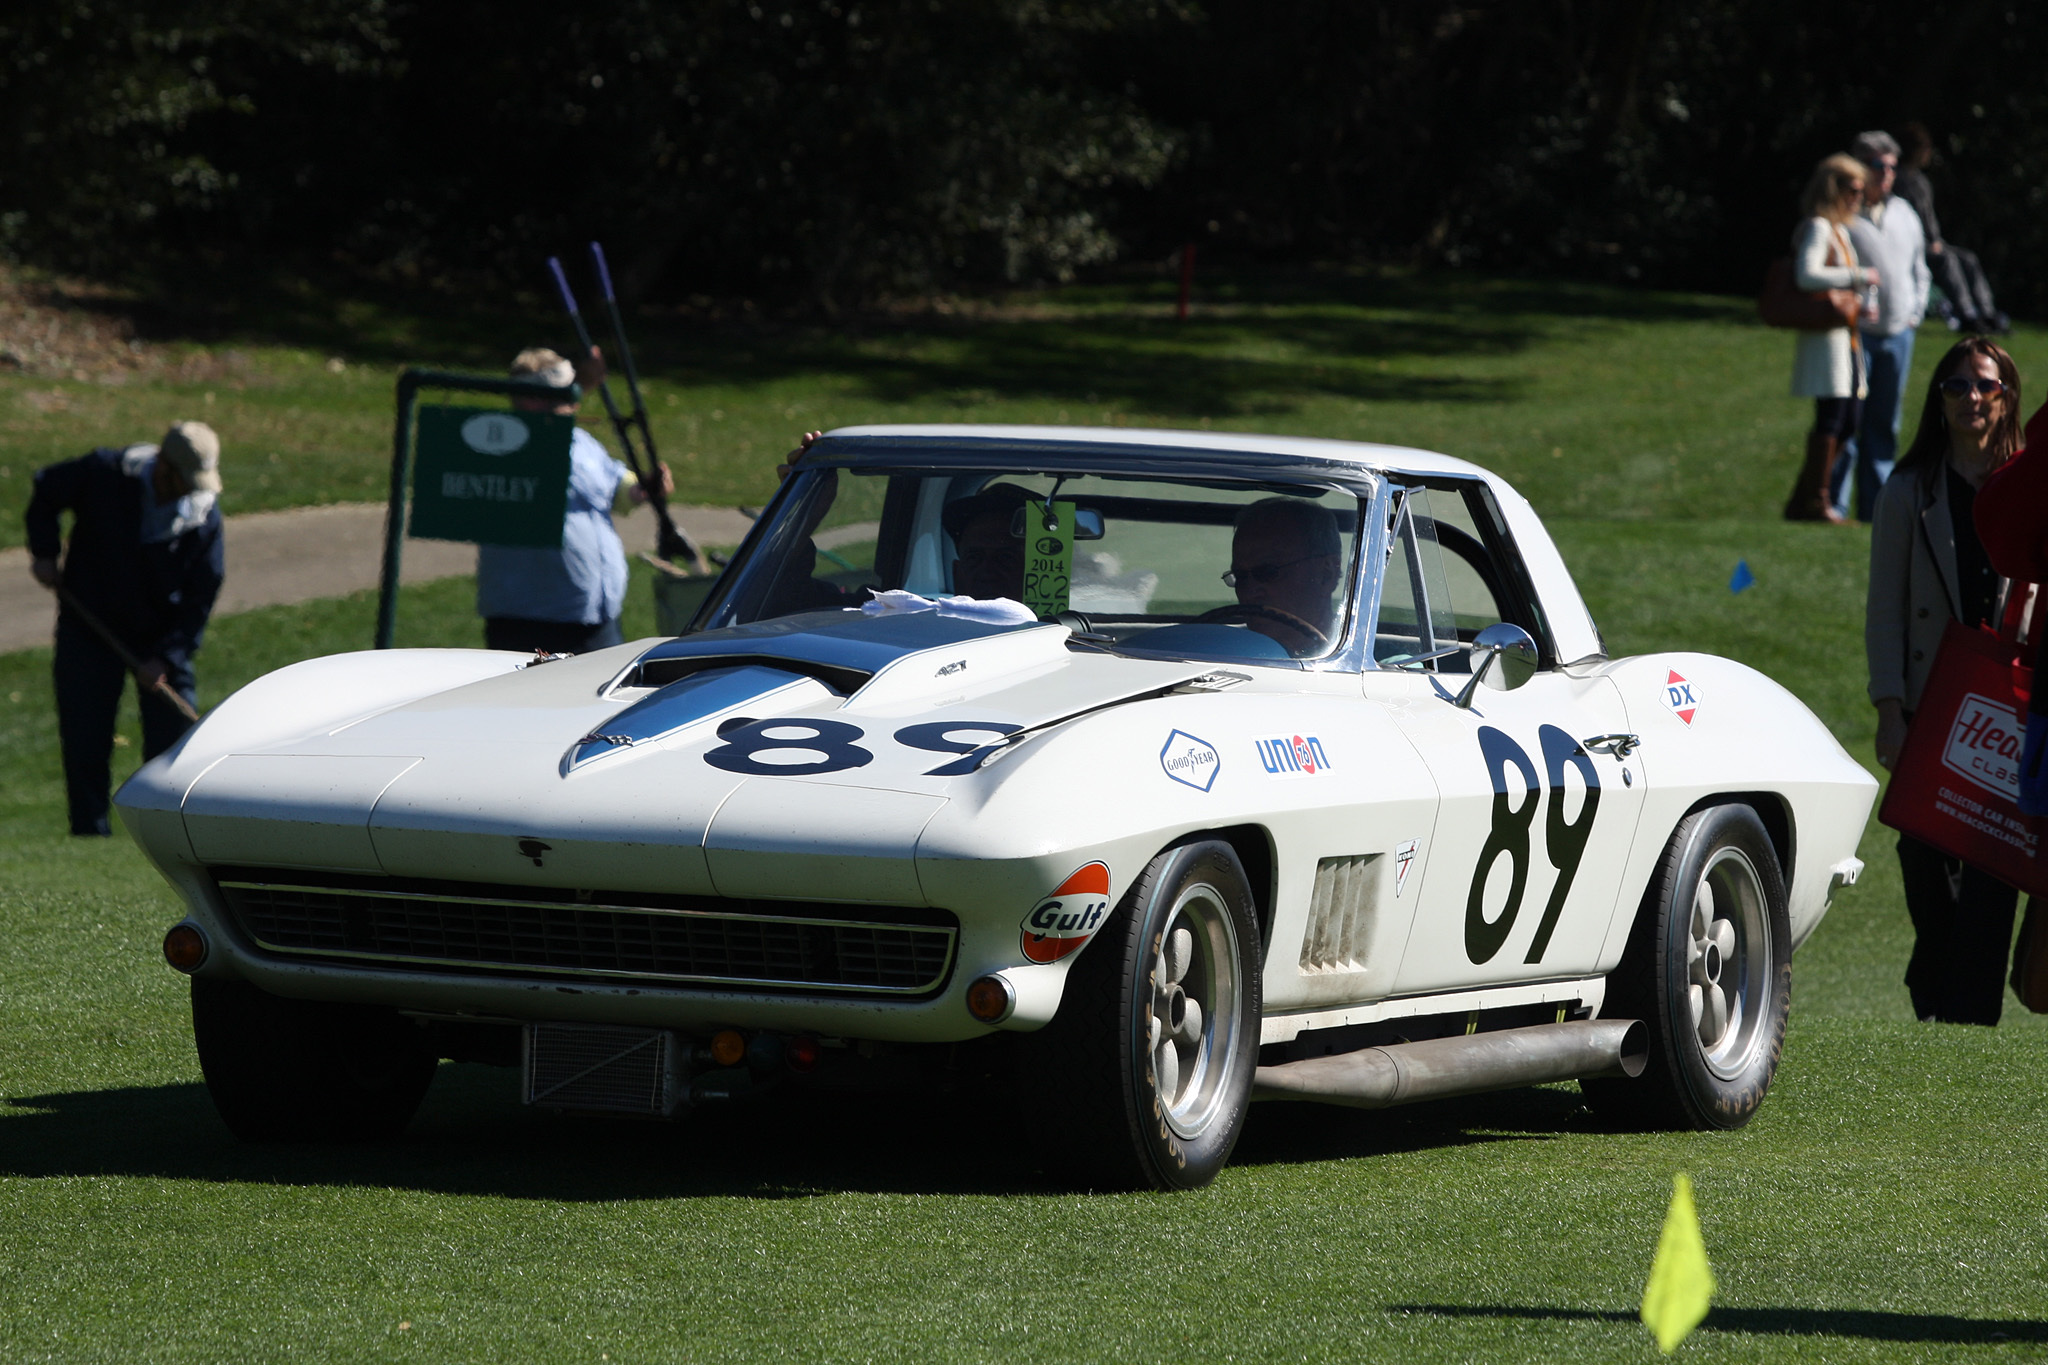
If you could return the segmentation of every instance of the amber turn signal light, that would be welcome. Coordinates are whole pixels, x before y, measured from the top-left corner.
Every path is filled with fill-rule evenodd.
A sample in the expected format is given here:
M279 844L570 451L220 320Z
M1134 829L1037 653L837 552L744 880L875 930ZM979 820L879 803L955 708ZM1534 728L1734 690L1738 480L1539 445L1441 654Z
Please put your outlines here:
M1014 992L1009 983L999 975L987 975L974 980L966 990L966 1003L970 1014L977 1020L986 1024L996 1024L1008 1017L1014 1005Z
M741 1032L729 1029L718 1032L711 1040L710 1051L712 1060L721 1067L737 1066L745 1057L747 1052L747 1040Z
M167 963L181 972L189 974L200 968L209 956L209 946L205 933L191 923L181 923L172 927L166 934L162 943L162 950Z

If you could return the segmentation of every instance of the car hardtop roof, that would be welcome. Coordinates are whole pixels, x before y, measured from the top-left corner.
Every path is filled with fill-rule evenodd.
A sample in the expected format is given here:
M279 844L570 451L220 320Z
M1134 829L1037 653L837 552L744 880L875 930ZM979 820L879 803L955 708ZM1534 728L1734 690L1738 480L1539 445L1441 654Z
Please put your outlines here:
M1313 477L1393 470L1425 476L1441 475L1501 482L1488 471L1463 460L1418 448L1318 438L1191 430L979 424L859 425L828 430L813 446L808 458L856 466L901 464L986 465L1070 460L1084 464L1094 458L1120 470L1136 471L1158 458L1161 467L1144 471Z

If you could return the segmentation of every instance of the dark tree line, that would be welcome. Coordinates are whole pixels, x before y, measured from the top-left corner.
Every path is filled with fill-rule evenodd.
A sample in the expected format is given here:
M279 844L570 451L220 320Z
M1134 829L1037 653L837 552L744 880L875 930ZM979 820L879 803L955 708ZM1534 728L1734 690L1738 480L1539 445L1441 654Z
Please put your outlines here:
M1789 236L1795 192L1813 162L1859 129L1919 119L1936 132L1943 225L1982 253L2011 301L2030 305L2042 290L2025 271L2048 240L2042 208L2048 125L2027 59L2048 37L2048 9L1992 0L1938 6L1779 0L743 0L499 0L16 0L0 12L0 252L97 272L318 267L449 283L534 280L539 256L602 236L644 296L738 295L835 307L893 293L1071 276L1119 257L1160 257L1185 240L1264 260L1377 258L1746 291Z

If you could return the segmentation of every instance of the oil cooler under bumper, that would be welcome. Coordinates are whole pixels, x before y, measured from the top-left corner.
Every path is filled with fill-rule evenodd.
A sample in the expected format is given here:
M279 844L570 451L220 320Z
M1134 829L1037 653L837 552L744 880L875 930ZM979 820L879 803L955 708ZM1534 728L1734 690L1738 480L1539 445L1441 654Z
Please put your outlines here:
M687 1047L672 1031L605 1025L529 1024L522 1028L522 1099L524 1103L569 1109L667 1117L688 1100Z

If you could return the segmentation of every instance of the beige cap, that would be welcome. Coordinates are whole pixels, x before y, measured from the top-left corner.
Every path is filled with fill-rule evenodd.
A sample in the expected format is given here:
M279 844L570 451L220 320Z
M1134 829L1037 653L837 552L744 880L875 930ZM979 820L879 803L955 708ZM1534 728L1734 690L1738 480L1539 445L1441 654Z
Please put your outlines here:
M511 379L532 379L557 388L564 388L576 381L575 369L571 362L554 350L547 348L534 348L519 352L508 369Z
M181 421L172 424L160 445L159 457L170 462L193 490L219 493L223 487L219 470L219 441L215 432L205 422Z

